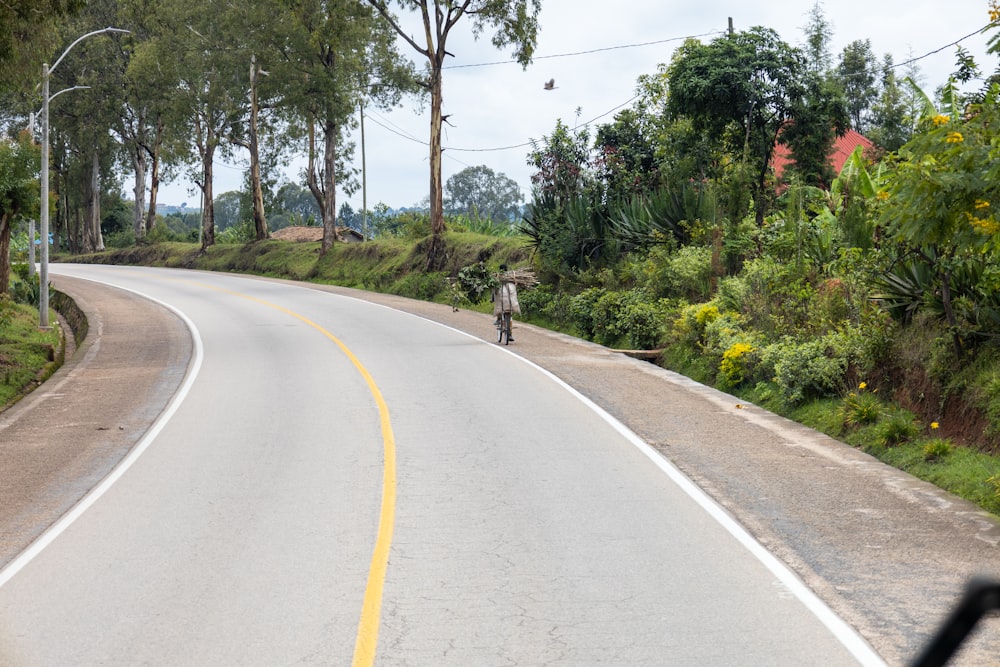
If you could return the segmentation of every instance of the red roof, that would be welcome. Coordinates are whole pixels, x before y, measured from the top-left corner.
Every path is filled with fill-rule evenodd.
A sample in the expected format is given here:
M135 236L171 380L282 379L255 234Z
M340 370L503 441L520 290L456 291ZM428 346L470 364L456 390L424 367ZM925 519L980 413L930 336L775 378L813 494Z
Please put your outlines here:
M851 128L844 136L836 138L829 156L829 162L837 175L841 172L844 165L857 146L862 146L864 151L870 150L875 145L871 141ZM771 163L776 176L780 181L784 170L793 161L788 146L777 142Z

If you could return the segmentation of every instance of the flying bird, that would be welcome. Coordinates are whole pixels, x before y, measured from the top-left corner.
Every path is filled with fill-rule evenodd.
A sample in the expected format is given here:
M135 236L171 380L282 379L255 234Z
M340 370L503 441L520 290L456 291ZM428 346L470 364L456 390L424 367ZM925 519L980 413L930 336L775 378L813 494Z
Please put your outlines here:
M546 82L545 81L544 88L546 90L551 90L555 89L555 82L554 78Z

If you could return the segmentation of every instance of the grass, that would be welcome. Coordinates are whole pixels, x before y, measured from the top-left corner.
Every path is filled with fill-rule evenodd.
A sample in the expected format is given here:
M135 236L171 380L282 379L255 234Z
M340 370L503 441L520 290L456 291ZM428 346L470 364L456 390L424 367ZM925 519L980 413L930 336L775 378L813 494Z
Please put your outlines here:
M0 408L6 408L24 396L26 392L49 377L60 366L62 350L60 329L56 327L43 331L39 329L39 315L37 309L21 304L17 304L5 299L0 299Z

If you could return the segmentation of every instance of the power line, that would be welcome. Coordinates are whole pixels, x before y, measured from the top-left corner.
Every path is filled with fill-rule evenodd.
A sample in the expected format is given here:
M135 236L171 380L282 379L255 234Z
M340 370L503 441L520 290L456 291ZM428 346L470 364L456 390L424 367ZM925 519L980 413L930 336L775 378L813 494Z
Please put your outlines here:
M940 52L947 48L958 45L963 41L977 35L982 33L987 28L994 24L993 23L989 23L981 28L955 41L938 48L923 55L892 66L893 68L902 67L924 59Z
M725 31L713 31L702 34L607 47L568 53L539 56L532 60L539 60L578 56L607 51L641 47L715 35L725 34ZM892 65L893 70L918 62L943 51L981 33L994 23L991 22L971 33L920 56ZM378 125L390 132L410 141L429 147L429 142L419 139L400 129L385 118L374 119L370 114L369 118ZM496 152L524 148L533 145L534 141L531 140L514 145L488 148L473 148L443 147L445 151L466 152ZM633 97L605 112L583 123L578 124L571 129L575 130L587 126L625 106L635 100L637 96ZM454 69L480 67L516 63L513 59L493 62L449 66L441 69Z
M714 35L724 34L724 31L717 30L696 35L668 38L660 40L606 47L567 53L533 57L532 60L540 60L579 56L608 51L648 46L699 38ZM517 64L516 60L506 60L483 63L445 66L441 69L454 69L480 67L508 64Z

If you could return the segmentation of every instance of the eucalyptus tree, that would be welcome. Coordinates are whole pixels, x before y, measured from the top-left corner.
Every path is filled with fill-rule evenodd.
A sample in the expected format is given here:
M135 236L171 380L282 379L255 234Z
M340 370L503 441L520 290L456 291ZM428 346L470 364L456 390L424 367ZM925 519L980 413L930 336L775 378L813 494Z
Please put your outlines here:
M16 89L28 94L39 83L42 63L49 60L60 40L59 28L63 20L77 12L86 4L86 0L6 0L0 3L0 55L0 90L8 91Z
M121 33L111 33L76 43L77 38L90 30L94 23L108 18L105 11L113 9L113 4L105 0L97 0L64 25L64 44L75 44L71 50L62 50L60 65L50 75L49 132L57 139L52 143L54 152L62 150L62 159L52 163L62 170L62 188L58 202L64 220L77 220L79 231L76 240L80 249L90 252L104 250L101 229L101 193L109 189L119 189L114 168L121 146L110 133L120 120L120 88L113 83L115 72L130 39Z
M884 151L895 152L910 140L913 135L914 122L910 110L907 93L896 74L891 54L886 54L881 65L881 92L871 107L871 121L867 136Z
M280 30L282 42L272 67L272 79L282 85L283 107L299 126L304 126L308 142L307 184L317 203L324 229L321 252L326 253L336 240L336 191L338 186L350 189L349 180L340 178L352 149L343 139L354 121L354 113L363 99L383 109L398 104L402 94L413 87L414 73L397 52L391 28L377 17L370 6L359 0L279 0L284 8ZM322 147L322 158L317 160L317 128Z
M214 201L214 163L218 153L231 154L234 148L229 139L233 128L247 113L248 66L242 49L238 48L245 27L237 23L232 3L193 3L186 0L160 0L155 6L156 36L148 56L157 65L163 84L174 87L164 112L165 142L177 159L190 167L190 174L201 193L201 246L203 250L215 243Z
M491 43L498 48L513 47L515 60L525 68L529 64L537 42L538 16L541 9L541 0L432 0L367 0L406 42L427 61L426 80L422 83L430 94L431 101L429 155L430 165L429 197L431 225L433 238L429 252L429 264L435 267L440 260L442 238L445 227L443 213L443 188L441 170L442 142L442 71L446 56L452 55L447 50L447 40L455 26L465 17L473 36L477 38L486 30L492 31ZM422 38L414 38L406 25L390 11L390 4L419 14L423 31Z

